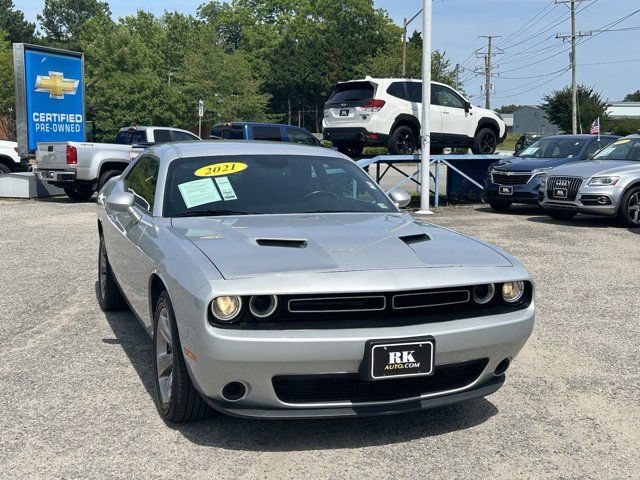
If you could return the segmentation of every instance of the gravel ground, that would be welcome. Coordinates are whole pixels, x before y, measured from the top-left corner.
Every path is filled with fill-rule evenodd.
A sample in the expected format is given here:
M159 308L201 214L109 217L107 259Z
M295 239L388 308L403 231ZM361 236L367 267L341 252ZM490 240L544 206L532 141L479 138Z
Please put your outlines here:
M70 204L65 198L45 201L0 201L0 478L167 478L212 479L245 478L640 478L640 386L638 342L640 303L637 288L640 265L638 232L616 227L610 220L581 217L567 223L553 222L534 209L520 208L508 214L496 214L479 205L442 209L428 219L496 244L523 260L537 282L538 316L534 334L510 370L504 388L488 398L423 412L390 417L311 421L255 421L216 416L202 423L177 427L166 426L156 413L153 398L150 341L130 313L103 314L95 298L97 240L94 204Z

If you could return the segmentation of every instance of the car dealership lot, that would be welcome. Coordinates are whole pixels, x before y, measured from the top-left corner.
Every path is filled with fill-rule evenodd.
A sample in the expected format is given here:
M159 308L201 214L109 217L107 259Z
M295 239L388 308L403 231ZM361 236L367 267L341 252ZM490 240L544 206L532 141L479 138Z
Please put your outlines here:
M479 205L443 209L428 219L498 245L522 260L537 282L537 323L532 337L508 373L504 387L488 399L396 417L301 421L255 421L216 416L205 422L172 428L164 424L154 409L150 342L130 312L104 315L94 298L98 243L94 204L74 204L63 197L41 201L0 200L0 389L0 478L177 478L317 478L536 477L637 477L639 470L640 388L638 334L640 303L637 291L639 231L623 229L607 218L579 217L570 222L554 222L534 208L516 208L505 216Z

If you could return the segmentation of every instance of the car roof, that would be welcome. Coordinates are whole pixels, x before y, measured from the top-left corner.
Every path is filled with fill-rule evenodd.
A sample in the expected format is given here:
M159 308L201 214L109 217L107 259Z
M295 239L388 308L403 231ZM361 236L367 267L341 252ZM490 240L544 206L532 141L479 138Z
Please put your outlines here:
M257 126L282 127L294 128L303 130L303 128L296 126L287 124L283 124L263 122L224 122L216 124L211 128L237 127L246 125Z
M366 82L370 81L380 83L406 82L422 82L422 79L418 78L399 78L395 77L389 78L376 77L378 78L370 77L364 77L366 78L355 79L346 81L336 82L339 84L345 84L355 82ZM438 85L446 86L450 88L455 88L450 85L432 80L430 83Z
M560 134L558 135L553 135L545 136L544 139L560 138L569 139L585 139L598 138L598 134ZM619 138L619 135L607 134L603 134L599 137L614 138Z
M167 143L149 147L145 152L154 154L161 158L170 161L176 158L185 158L207 156L240 155L284 155L317 156L339 158L351 161L348 157L334 150L323 147L309 146L285 142L245 140L205 140L199 141Z

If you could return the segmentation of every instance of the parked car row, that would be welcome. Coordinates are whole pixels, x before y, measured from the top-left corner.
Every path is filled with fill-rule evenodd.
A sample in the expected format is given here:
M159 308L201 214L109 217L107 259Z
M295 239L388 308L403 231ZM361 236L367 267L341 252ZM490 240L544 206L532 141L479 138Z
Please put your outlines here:
M507 210L513 203L538 204L554 219L569 220L579 213L616 217L623 226L640 227L640 135L632 135L624 138L608 135L560 135L543 138L522 150L518 155L496 162L490 169L490 178L485 191L486 199L492 208L499 211Z

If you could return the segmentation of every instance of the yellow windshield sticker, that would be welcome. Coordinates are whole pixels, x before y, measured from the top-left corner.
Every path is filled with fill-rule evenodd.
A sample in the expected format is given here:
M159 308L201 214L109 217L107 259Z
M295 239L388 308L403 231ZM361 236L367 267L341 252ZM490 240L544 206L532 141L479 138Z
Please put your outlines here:
M231 174L239 172L247 168L247 164L238 162L223 162L225 163L220 163L208 165L200 168L195 171L193 175L200 177L212 177Z
M630 142L630 139L622 139L615 142L614 141L614 145L618 145L625 144Z

